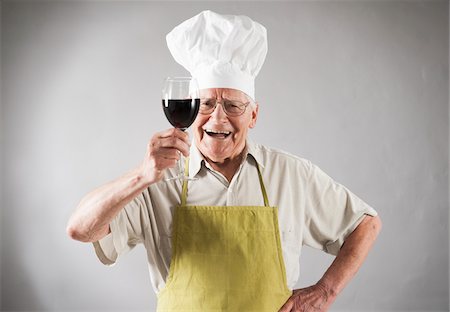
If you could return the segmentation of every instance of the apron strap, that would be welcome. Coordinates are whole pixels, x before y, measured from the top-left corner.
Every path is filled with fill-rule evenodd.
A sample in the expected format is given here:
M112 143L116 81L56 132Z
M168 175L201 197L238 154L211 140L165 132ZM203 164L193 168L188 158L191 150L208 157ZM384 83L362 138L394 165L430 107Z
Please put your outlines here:
M270 207L267 194L263 180L260 170L259 166L256 160L255 161L256 165L261 189L264 201L264 206L269 207ZM183 180L182 188L181 205L182 206L186 206L187 198L187 188L188 190L187 180ZM185 175L188 176L189 170L189 157L185 159Z
M187 180L185 179L183 179L182 190L181 202L181 206L186 206L187 198ZM185 160L185 176L188 176L189 172L189 158L188 156Z
M267 207L270 207L267 194L266 191L262 176L260 170L259 165L255 159L255 161L258 173L260 184L261 189L264 201L264 205Z

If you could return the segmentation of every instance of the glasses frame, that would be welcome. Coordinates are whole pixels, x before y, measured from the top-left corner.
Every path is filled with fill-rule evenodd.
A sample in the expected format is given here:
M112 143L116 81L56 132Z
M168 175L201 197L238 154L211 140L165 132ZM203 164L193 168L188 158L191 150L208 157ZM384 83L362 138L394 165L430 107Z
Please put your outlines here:
M250 103L253 103L251 101L245 102L246 103L237 100L233 100L225 99L220 100L213 98L200 98L200 107L198 113L204 115L208 115L212 114L215 110L218 104L220 104L221 105L223 110L227 116L232 117L237 117L242 115L245 113L246 109ZM236 115L228 113L224 105L224 100L241 104L244 108L243 108L242 112ZM208 101L213 100L215 104L214 106L209 113L203 112L201 110L202 102L206 100Z

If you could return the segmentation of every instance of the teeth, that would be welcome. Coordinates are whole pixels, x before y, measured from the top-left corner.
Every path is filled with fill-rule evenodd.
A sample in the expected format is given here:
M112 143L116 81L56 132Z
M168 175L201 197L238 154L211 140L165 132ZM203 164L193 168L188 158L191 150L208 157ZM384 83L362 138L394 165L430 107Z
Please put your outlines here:
M227 135L231 133L232 132L227 131L213 130L209 129L205 129L206 132L216 134L223 134Z

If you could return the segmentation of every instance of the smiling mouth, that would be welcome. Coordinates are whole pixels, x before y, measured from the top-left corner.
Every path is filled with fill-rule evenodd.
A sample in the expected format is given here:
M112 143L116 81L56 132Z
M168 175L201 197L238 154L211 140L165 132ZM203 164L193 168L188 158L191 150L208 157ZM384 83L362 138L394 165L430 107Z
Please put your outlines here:
M204 132L209 136L215 138L224 139L228 137L231 133L230 131L223 131L217 130L205 129Z

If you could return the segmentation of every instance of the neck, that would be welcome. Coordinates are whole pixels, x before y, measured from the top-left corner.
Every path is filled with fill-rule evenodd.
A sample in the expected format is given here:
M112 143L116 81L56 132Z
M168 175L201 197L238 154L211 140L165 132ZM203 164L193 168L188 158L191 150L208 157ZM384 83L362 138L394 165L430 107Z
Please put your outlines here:
M231 158L227 158L224 160L220 162L215 162L206 157L205 156L206 161L210 164L213 169L219 172L225 176L228 182L231 182L232 179L235 174L239 168L241 164L245 153L245 148L237 157Z

